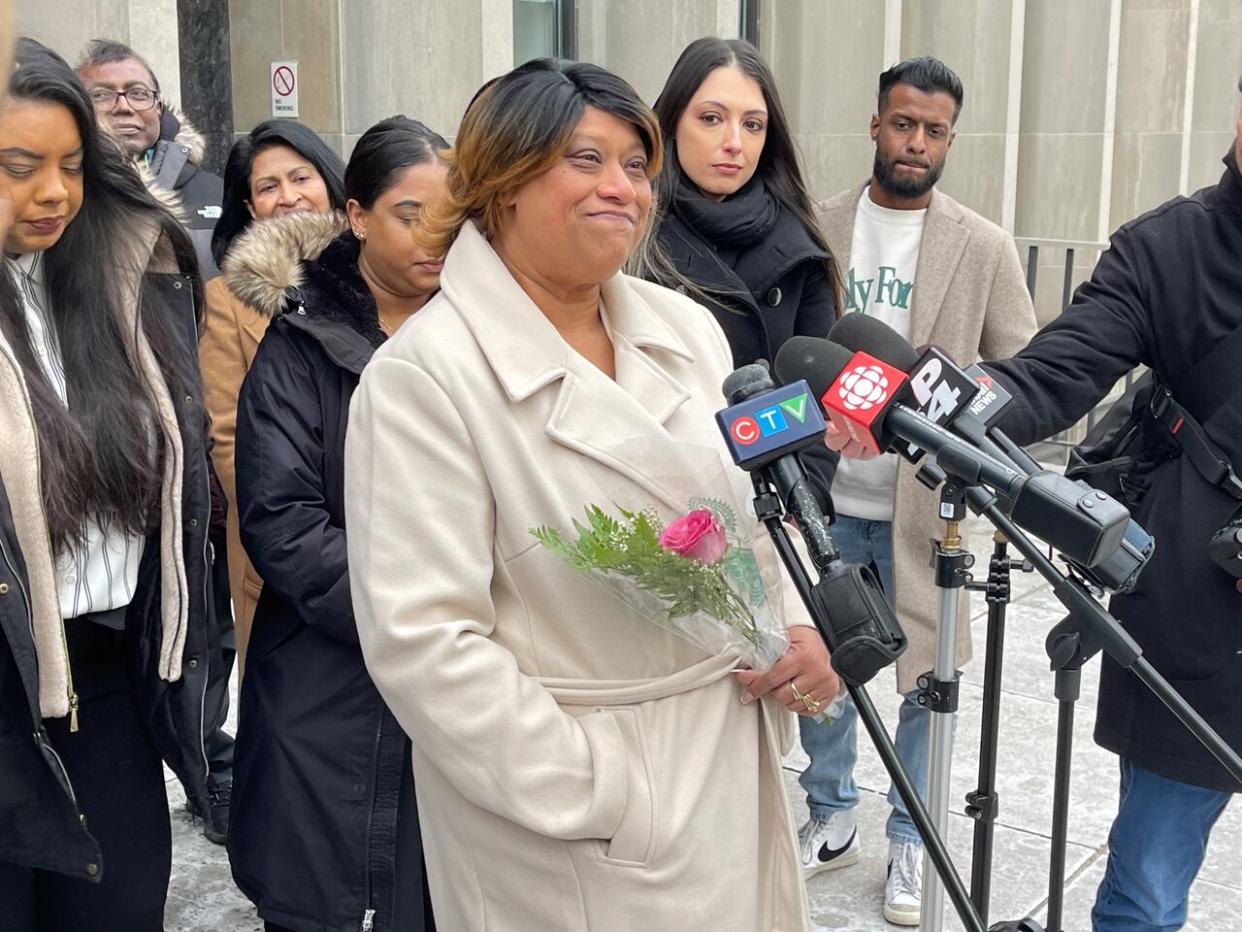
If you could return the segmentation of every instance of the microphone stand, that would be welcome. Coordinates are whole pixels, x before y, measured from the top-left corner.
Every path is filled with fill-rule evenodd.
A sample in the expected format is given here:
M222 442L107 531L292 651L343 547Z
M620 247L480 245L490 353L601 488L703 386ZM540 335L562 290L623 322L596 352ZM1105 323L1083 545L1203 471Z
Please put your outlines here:
M955 716L958 706L960 671L955 668L958 613L961 590L971 579L968 569L974 564L974 556L962 548L958 525L966 516L964 484L951 479L941 488L939 514L945 521L944 537L932 543L935 585L939 592L939 618L934 669L919 676L918 703L932 713L927 781L927 805L937 831L947 837ZM943 923L944 894L936 867L929 859L923 866L923 886L920 932L938 932Z
M944 885L962 923L969 932L985 932L985 927L951 858L897 752L865 687L847 683L847 689L862 722L894 785L907 807L924 844L928 856ZM779 496L772 489L774 482L765 466L751 474L755 492L754 505L757 517L764 523L807 611L826 645L832 647L831 629L812 596L813 583L793 546L782 520L784 506ZM816 557L817 570L823 571Z
M986 516L1039 573L1052 584L1053 595L1069 610L1069 615L1050 632L1045 645L1056 674L1055 691L1059 703L1049 887L1047 932L1060 932L1064 899L1064 867L1066 858L1074 710L1079 694L1082 664L1102 649L1119 665L1131 671L1147 686L1236 779L1242 781L1242 759L1142 655L1142 650L1115 618L1103 608L1079 580L1063 575L1035 543L997 507L995 496L984 488L970 487L966 493L972 509Z
M971 897L985 923L989 914L995 821L999 812L999 796L996 785L997 753L999 733L1001 690L1006 614L1011 595L1011 571L1032 572L1033 568L1028 561L1010 559L1008 552L1008 538L999 530L992 535L994 544L987 581L967 583L967 590L983 592L988 606L987 636L984 657L984 676L977 788L966 795L966 814L975 821L972 849Z

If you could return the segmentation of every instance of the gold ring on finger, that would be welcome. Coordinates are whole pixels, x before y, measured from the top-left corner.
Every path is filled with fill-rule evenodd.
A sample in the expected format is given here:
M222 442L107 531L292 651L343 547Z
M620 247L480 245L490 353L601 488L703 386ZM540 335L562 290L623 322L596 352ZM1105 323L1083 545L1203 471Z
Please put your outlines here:
M796 681L791 679L789 683L795 701L801 702L805 705L808 700L808 696L804 694L800 693L796 685Z

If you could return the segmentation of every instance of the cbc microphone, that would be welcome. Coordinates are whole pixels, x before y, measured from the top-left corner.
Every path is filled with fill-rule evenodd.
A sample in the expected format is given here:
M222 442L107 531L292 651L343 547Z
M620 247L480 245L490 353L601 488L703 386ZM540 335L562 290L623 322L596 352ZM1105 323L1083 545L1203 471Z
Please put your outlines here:
M958 367L952 357L938 347L929 344L918 355L900 334L877 319L861 314L850 314L835 323L828 335L828 339L854 351L864 351L906 373L913 398L911 406L931 422L947 427L972 403L981 390L977 381ZM916 464L925 452L911 443L896 450L907 460Z
M883 451L910 442L933 454L940 468L971 485L984 484L1000 492L1003 507L1020 526L1057 547L1070 559L1090 568L1114 553L1122 543L1129 515L1124 508L1102 493L1082 488L1054 472L1043 470L1031 477L973 446L904 404L913 395L904 372L863 351L853 353L827 340L795 336L783 346L776 359L776 371L782 380L805 379L820 399L832 422L870 450Z

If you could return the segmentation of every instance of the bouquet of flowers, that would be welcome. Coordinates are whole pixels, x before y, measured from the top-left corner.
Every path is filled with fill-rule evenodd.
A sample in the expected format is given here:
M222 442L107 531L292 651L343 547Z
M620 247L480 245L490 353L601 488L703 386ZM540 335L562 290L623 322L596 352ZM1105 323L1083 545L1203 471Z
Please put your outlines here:
M716 499L690 499L686 512L665 525L654 510L630 511L618 508L616 517L593 504L585 508L586 522L573 521L573 538L546 526L531 530L542 545L623 601L642 616L713 654L734 650L744 665L761 672L769 668L789 648L788 632L773 611L753 550L741 543L736 515L732 507Z

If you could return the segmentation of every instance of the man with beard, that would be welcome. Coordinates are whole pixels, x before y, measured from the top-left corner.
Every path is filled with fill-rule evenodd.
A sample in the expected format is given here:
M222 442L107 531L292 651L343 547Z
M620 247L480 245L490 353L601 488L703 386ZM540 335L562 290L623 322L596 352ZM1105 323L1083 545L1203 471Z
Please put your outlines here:
M937 190L964 97L959 76L935 58L905 60L879 76L878 113L871 118L870 133L876 145L873 172L867 185L853 187L820 205L818 215L831 251L846 275L847 293L842 312L874 315L916 344L935 343L960 362L1010 356L1027 344L1037 326L1014 242L1003 230ZM936 495L919 484L912 466L887 453L871 460L842 459L831 490L838 518L833 530L845 560L874 566L907 634L910 646L898 663L898 689L903 695L896 737L897 752L923 794L926 790L931 713L917 703L917 677L934 667L938 611L929 564L929 540L943 536ZM802 743L811 760L801 779L811 816L799 832L805 877L857 863L861 852L854 816L859 794L852 775L856 757L856 711L847 699L841 719L828 724L802 719ZM887 921L903 925L920 924L922 844L902 800L890 789L888 873L883 912ZM968 599L961 599L957 663L969 660Z

